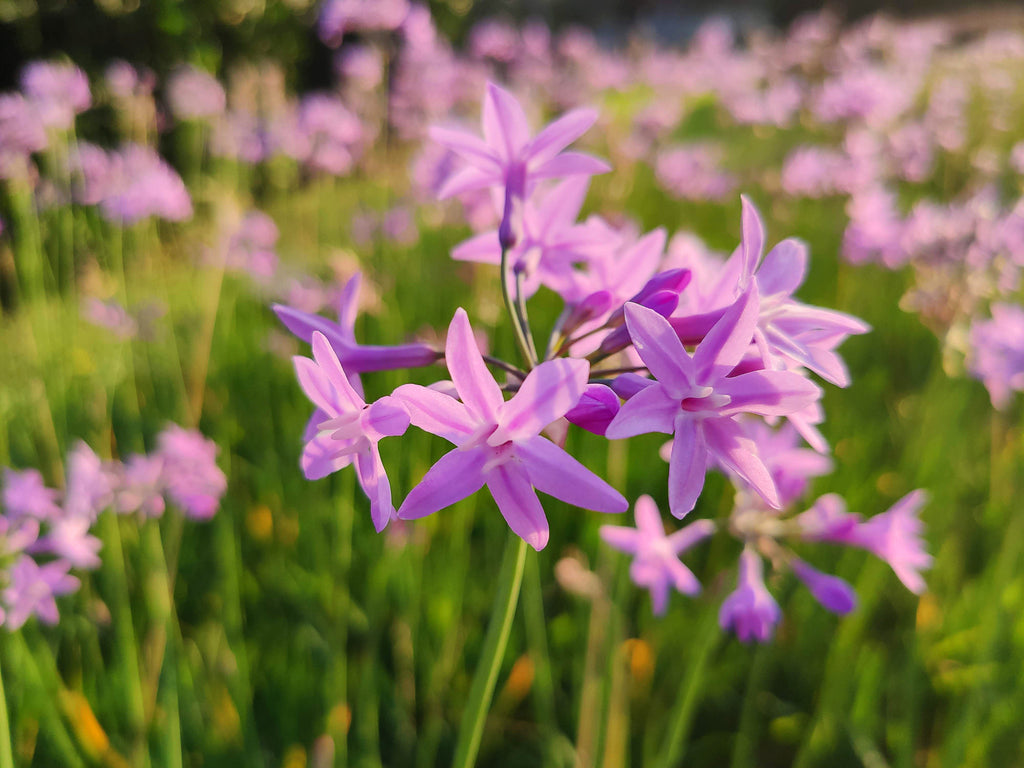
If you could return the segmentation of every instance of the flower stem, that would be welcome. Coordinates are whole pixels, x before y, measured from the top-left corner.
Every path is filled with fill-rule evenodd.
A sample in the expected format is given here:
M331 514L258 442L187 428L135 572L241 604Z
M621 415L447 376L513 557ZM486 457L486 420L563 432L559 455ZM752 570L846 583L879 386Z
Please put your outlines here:
M453 768L471 768L475 763L483 732L483 727L493 694L499 671L511 630L512 623L516 610L525 565L527 546L525 540L513 535L509 542L500 574L482 654L475 673L468 701L462 717Z
M11 743L10 725L6 702L6 692L4 686L2 674L2 670L0 670L0 768L14 768L13 755Z
M512 321L517 343L522 354L531 370L536 364L536 355L532 352L533 348L532 342L528 340L527 332L523 324L523 319L520 315L516 302L513 298L508 271L508 255L509 249L503 246L500 267L502 295L507 312Z

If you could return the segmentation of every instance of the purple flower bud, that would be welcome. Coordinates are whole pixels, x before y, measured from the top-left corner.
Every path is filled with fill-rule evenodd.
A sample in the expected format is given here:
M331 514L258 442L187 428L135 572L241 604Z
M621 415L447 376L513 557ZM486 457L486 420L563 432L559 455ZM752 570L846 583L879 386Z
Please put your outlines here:
M619 398L612 389L605 385L593 383L588 385L577 405L565 414L565 418L570 422L581 428L598 435L604 435L608 425L618 412L620 407Z
M651 278L638 293L628 300L632 302L658 310L651 302L656 301L664 302L666 307L670 302L665 294L676 295L677 299L676 303L669 312L659 312L665 317L673 313L678 305L678 295L691 282L692 274L689 269L678 268L664 271ZM624 321L624 310L621 306L608 321L609 328L621 325Z
M740 641L746 643L751 641L766 642L772 637L776 625L781 617L781 611L777 603L768 591L763 580L763 563L759 555L748 546L740 556L737 589L727 597L720 610L719 623L723 630L731 629L737 636Z
M856 607L857 601L856 594L850 585L841 578L820 572L801 560L795 558L790 564L795 574L807 587L813 596L823 607L832 612L840 615L844 615L850 612Z
M644 389L654 384L654 380L645 377L636 373L625 373L616 377L611 383L610 387L621 399L628 400Z
M613 295L608 290L600 290L588 295L578 303L571 307L562 327L562 333L568 336L574 333L578 328L608 312L614 299Z
M669 291L659 291L649 296L643 305L652 310L663 317L669 317L678 305L679 294ZM606 355L613 354L629 346L632 342L627 326L623 325L610 332L602 342L599 348L599 353Z

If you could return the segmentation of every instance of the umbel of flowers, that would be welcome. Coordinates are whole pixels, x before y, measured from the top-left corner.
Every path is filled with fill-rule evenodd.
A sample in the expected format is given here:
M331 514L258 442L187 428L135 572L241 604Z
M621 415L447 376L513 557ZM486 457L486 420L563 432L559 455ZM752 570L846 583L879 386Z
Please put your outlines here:
M227 486L226 478L216 463L217 446L198 432L171 424L159 434L156 450L149 454L134 454L125 461L104 462L82 441L69 452L63 491L47 487L38 469L4 469L0 502L0 623L10 630L16 630L33 616L50 625L60 620L55 598L75 592L81 582L71 571L91 571L102 565L102 543L92 532L101 514L107 512L151 518L164 515L168 502L193 520L207 521L215 514Z
M742 197L742 241L727 260L693 254L667 257L662 229L638 237L595 216L577 221L590 176L609 167L591 155L565 150L598 119L594 110L575 109L533 135L522 107L507 90L488 83L483 108L483 137L450 128L433 128L431 136L461 160L440 190L443 198L492 191L501 225L456 247L454 257L498 266L504 301L523 360L518 364L481 355L467 311L456 309L442 351L420 343L387 348L362 345L355 340L355 284L343 291L336 322L280 304L274 309L289 329L312 346L313 358L295 358L299 383L316 407L306 432L301 466L311 480L354 464L378 532L394 519L415 519L437 512L486 487L513 533L538 551L549 542L549 526L538 491L588 510L621 514L630 505L622 495L563 449L568 423L615 441L647 433L669 434L667 495L670 514L682 521L697 504L708 470L724 471L736 485L735 509L726 520L699 520L668 534L654 501L646 495L636 502L636 527L604 526L601 537L611 546L633 556L632 581L650 590L656 614L665 612L671 590L694 595L701 585L678 557L719 529L741 542L737 589L722 604L719 623L745 640L768 641L782 614L764 583L764 563L793 572L826 609L845 614L856 605L852 589L840 579L820 572L792 552L791 545L815 542L861 547L887 561L910 590L923 590L920 571L929 565L917 513L926 498L917 490L886 512L866 519L846 511L840 498L829 494L803 512L798 505L810 478L829 472L828 444L820 432L822 391L810 375L844 388L851 380L837 348L849 335L868 332L868 325L845 313L804 304L794 297L809 268L807 247L790 238L765 251L765 230L755 205ZM404 435L411 426L442 437L453 445L397 505L377 448L380 440ZM377 370L426 366L443 361L449 376L429 386L406 384L376 400L367 401L359 374ZM542 287L559 294L566 304L545 345L539 346L528 319L527 298Z

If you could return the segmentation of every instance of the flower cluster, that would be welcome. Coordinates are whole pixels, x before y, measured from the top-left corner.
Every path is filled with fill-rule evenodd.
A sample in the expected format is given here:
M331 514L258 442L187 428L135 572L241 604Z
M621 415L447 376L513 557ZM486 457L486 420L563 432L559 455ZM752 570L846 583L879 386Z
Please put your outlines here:
M125 462L104 462L82 441L69 452L63 492L46 486L40 471L4 469L0 502L0 623L14 631L33 616L47 624L57 623L59 616L55 598L78 590L79 580L71 571L89 571L100 567L101 542L92 531L104 510L150 518L163 516L168 500L193 520L207 520L216 512L227 485L223 472L216 466L216 445L197 432L170 424L158 437L157 449L150 454L131 455Z
M582 508L611 513L626 511L627 499L564 450L569 423L613 440L649 433L671 434L667 496L671 514L680 520L696 508L709 469L723 470L738 484L737 507L726 526L701 519L667 536L652 498L637 501L637 530L606 526L601 533L608 543L634 555L633 579L652 591L656 612L664 611L670 588L692 595L701 585L677 556L721 527L743 542L738 589L722 605L722 623L744 639L767 640L780 613L764 586L762 555L793 570L828 609L844 612L853 606L852 592L837 579L819 573L779 543L787 536L861 546L888 560L911 589L920 590L919 570L927 565L916 522L919 493L866 523L851 514L821 521L826 500L789 522L784 515L805 489L808 478L828 470L827 444L819 431L822 391L810 374L844 388L850 375L836 349L848 336L869 330L862 321L840 312L804 304L794 297L808 270L807 247L791 238L766 251L764 227L755 205L742 198L742 241L725 260L685 243L666 256L664 230L641 234L596 216L577 222L591 175L608 170L601 160L566 149L598 118L592 110L573 110L533 136L523 109L510 92L490 82L483 103L483 138L456 128L434 128L430 135L461 158L439 189L442 197L492 192L499 227L455 247L452 257L497 265L505 303L524 363L520 366L482 354L465 309L455 311L442 352L420 344L378 348L360 345L354 339L354 287L343 296L338 323L285 306L274 307L288 328L312 345L313 358L295 357L299 383L316 408L307 429L301 467L312 480L353 464L379 532L393 519L416 519L443 509L487 486L510 529L537 550L549 543L548 523L537 490ZM396 507L378 447L382 439L404 435L412 425L454 445ZM429 365L443 358L449 377L430 386L405 384L377 400L366 401L359 373ZM565 306L545 345L539 347L528 318L527 299L541 289L559 294ZM798 448L801 437L814 449Z

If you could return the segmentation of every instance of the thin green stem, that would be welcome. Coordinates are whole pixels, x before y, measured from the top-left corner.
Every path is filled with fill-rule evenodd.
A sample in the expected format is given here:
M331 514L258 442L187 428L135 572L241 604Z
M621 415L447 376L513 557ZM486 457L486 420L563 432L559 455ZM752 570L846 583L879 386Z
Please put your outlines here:
M508 248L502 248L500 269L501 281L501 289L505 307L512 322L516 340L523 357L527 362L529 369L535 367L537 361L532 342L528 340L527 332L523 325L517 308L517 304L513 297L508 272Z
M515 274L516 298L516 316L522 330L529 346L530 358L534 366L539 359L534 339L530 327L523 287L523 276L521 271L516 270Z
M508 545L500 575L481 658L478 664L460 727L453 768L471 768L475 763L482 737L484 725L511 630L512 622L516 611L526 560L527 543L523 539L513 536Z
M2 672L2 665L0 665L0 768L13 768L14 764L10 732L10 725L6 701L6 692L3 681Z

